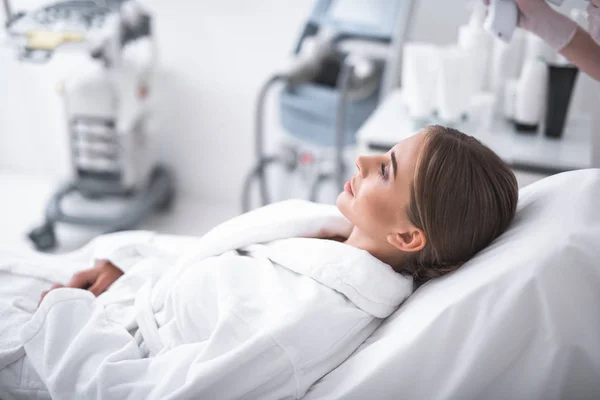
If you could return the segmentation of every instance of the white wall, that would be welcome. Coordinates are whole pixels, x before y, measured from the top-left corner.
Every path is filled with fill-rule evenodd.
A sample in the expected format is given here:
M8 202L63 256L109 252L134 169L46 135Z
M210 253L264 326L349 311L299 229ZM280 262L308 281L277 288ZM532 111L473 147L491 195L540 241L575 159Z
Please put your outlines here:
M206 200L238 204L243 178L254 160L252 131L256 95L259 87L269 74L290 53L313 0L145 0L146 5L155 13L161 66L157 90L161 94L158 119L160 123L163 158L176 169L181 190L202 196ZM52 176L66 176L68 169L68 157L61 104L54 92L55 84L68 62L65 58L58 58L45 67L26 66L17 63L7 49L0 49L0 168ZM465 0L416 0L409 35L410 40L450 43L456 40L458 26L469 19ZM591 90L586 94L582 87L586 80L580 80L575 103L584 105L591 101ZM276 112L270 109L269 132L279 131Z
M310 7L311 0L280 1L272 0L204 1L172 0L168 2L158 1L151 3L157 15L160 54L165 74L162 84L165 95L162 109L165 132L164 149L166 157L171 163L176 163L178 171L186 171L185 175L179 172L180 184L203 196L229 202L238 202L243 179L254 160L253 143L253 126L256 96L260 86L278 65L290 54ZM189 37L181 32L182 26L193 32ZM273 131L272 123L268 128Z

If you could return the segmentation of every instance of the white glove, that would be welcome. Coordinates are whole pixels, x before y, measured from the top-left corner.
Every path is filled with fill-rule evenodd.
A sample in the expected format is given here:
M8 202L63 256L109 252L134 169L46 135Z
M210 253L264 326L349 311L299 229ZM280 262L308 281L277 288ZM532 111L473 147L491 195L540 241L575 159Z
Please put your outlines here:
M588 16L589 32L592 38L600 45L600 0L591 0L591 1L587 8Z
M519 9L519 17L518 26L538 36L547 43L555 50L559 52L569 44L576 32L577 24L572 20L566 16L556 11L543 0L515 0ZM491 0L482 0L488 6ZM600 0L593 0L596 4L600 3Z
M577 24L571 19L555 10L543 0L516 0L520 12L518 25L522 28L535 34L545 41L555 50L559 52L569 44L576 32Z

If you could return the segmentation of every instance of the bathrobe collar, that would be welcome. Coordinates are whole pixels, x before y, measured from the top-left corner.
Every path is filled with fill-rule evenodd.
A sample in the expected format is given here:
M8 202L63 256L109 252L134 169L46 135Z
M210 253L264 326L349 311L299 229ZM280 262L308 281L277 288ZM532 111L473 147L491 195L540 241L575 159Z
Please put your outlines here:
M389 266L365 251L343 243L329 240L306 238L290 238L269 243L265 247L268 258L281 266L300 274L307 276L336 291L341 293L362 310L378 318L385 318L395 311L398 307L412 292L413 285L412 278L400 275Z
M348 238L354 226L339 212L336 206L294 199L271 204L238 216L219 225L198 240L161 279L153 290L152 301L155 310L162 307L170 287L184 269L200 260L252 245L294 238L299 241L289 241L273 247L273 257L277 257L288 268L308 276L344 294L359 307L375 316L383 317L389 315L412 291L412 278L404 277L396 273L387 265L381 262L366 252L341 243L325 240L312 240L300 241L301 238L342 236ZM295 246L301 244L306 250L300 253L287 246ZM295 254L296 260L292 260L291 254Z

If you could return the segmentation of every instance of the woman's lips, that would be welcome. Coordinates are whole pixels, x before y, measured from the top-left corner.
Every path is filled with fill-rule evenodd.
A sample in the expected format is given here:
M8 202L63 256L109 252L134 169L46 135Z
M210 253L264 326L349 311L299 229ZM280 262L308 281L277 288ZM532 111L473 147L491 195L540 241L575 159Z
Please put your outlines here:
M354 196L353 188L352 187L352 183L350 179L349 181L347 181L344 187L344 190L350 194L350 195Z

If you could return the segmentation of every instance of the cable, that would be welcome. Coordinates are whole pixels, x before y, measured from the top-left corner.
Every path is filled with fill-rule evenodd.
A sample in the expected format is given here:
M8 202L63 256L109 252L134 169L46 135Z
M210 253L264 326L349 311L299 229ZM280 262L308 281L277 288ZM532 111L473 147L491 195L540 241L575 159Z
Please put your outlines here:
M339 97L337 105L337 113L335 127L335 167L333 173L319 173L311 188L310 195L310 201L317 201L317 193L322 183L328 180L333 179L340 192L343 191L344 183L345 166L343 156L345 137L345 128L346 106L350 81L354 68L354 64L348 61L348 56L342 60L342 65L340 74L337 80L337 86L339 89Z
M276 157L264 157L264 109L268 93L272 85L284 78L276 74L264 83L259 92L255 114L255 153L257 160L257 165L251 171L245 181L242 196L242 211L246 212L250 210L250 191L253 180L258 179L259 185L261 203L263 206L269 203L268 189L265 174L265 167L281 160Z
M260 187L266 189L266 184L265 173L266 167L272 164L282 162L280 158L274 156L270 156L272 157L261 158L258 164L253 168L248 176L245 181L243 190L242 201L242 210L244 213L250 210L250 198L251 186L254 180L257 179L265 185ZM263 194L267 194L265 191Z
M342 191L344 186L344 179L345 167L343 159L343 155L345 134L345 127L346 105L350 82L354 69L354 64L347 59L350 57L345 57L342 61L342 66L338 80L338 85L340 92L337 110L336 127L336 166L335 175L336 183L339 191Z
M264 109L268 93L270 87L281 79L281 76L275 75L268 80L263 86L260 91L257 103L255 119L256 124L255 127L255 150L259 165L262 164L262 160L264 153L264 143L263 139L264 135ZM263 166L260 170L259 181L261 200L263 206L269 204L267 184Z
M247 212L250 208L250 191L253 181L258 179L262 207L270 202L265 172L266 167L271 164L284 161L280 158L274 156L266 158L264 154L264 124L265 104L268 93L272 85L286 77L279 75L275 75L265 82L259 92L255 114L255 152L258 162L247 177L245 181L242 196L242 211ZM335 152L336 152L334 173L320 173L312 187L310 197L315 202L320 185L326 180L333 179L339 190L343 190L345 168L343 156L345 141L345 130L346 106L350 82L354 69L354 64L347 55L341 62L341 70L337 80L337 86L339 90L335 128Z
M5 18L5 23L8 27L8 25L11 21L13 16L11 6L9 0L3 0L3 3L6 20Z
M317 175L317 177L313 183L312 187L311 187L309 200L312 202L317 202L318 200L318 191L321 184L323 182L333 178L333 175L329 173L322 173L322 172Z

